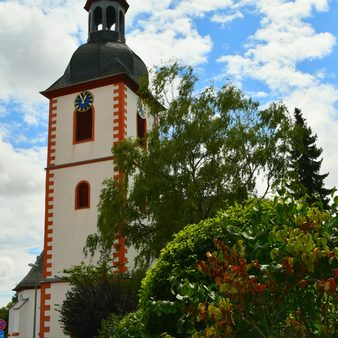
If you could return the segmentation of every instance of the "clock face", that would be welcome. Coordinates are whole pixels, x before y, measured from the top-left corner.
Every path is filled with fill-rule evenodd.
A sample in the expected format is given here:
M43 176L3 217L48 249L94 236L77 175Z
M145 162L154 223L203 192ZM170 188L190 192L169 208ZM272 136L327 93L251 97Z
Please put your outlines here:
M142 99L139 99L137 105L137 110L138 114L142 119L146 119L146 115L145 108L141 100Z
M94 101L94 97L92 93L88 91L84 91L77 95L74 104L77 111L82 112L86 111L92 107Z

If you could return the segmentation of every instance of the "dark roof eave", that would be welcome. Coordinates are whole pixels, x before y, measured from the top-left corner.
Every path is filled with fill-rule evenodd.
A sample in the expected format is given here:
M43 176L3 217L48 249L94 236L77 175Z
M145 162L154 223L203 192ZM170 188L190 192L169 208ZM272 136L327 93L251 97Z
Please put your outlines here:
M123 81L136 93L137 93L139 86L135 80L130 77L125 73L119 73L121 74L116 74L94 79L67 85L58 88L52 89L54 88L49 88L39 93L49 99L60 96L66 95L71 93L78 92L89 89L91 89Z
M13 287L12 291L19 292L23 290L28 290L35 289L35 283L33 284L27 284L29 283L25 284L17 285L14 289ZM40 282L38 281L37 285L37 289L40 289L41 285L40 287Z

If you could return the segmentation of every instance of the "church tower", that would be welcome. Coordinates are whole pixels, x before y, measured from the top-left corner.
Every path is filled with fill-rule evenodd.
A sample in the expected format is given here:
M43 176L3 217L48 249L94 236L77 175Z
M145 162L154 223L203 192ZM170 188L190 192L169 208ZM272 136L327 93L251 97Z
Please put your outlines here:
M87 236L96 231L97 207L103 180L110 177L118 178L120 174L113 169L111 149L114 144L128 137L142 137L147 127L151 128L155 121L153 117L137 113L139 103L137 79L148 75L145 63L125 44L125 16L129 6L126 0L88 0L84 7L89 15L88 42L77 49L73 55L62 77L41 94L49 99L49 116L48 149L46 174L45 227L43 265L43 279L40 289L41 300L39 334L39 338L53 338L64 337L60 325L56 305L63 302L68 286L62 279L62 271L85 260L83 249ZM127 251L122 237L113 259L120 272L124 272L134 259Z

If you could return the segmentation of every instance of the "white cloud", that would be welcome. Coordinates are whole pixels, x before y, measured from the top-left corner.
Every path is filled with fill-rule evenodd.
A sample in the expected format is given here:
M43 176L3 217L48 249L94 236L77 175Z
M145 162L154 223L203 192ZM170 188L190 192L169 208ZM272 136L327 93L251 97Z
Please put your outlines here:
M36 255L28 253L29 247L15 245L12 249L7 247L3 248L0 248L0 307L6 306L9 302L14 294L11 290L21 281L30 270L29 263L35 263L36 259Z
M128 20L132 19L136 16L141 13L149 13L155 16L162 16L163 12L170 8L174 10L175 13L178 17L183 15L192 17L197 16L203 16L208 13L222 9L229 8L237 8L242 5L243 2L247 2L248 0L202 0L179 0L181 1L173 0L164 0L160 1L154 0L146 0L142 1L136 0L129 0L130 8L128 12Z
M20 150L12 148L14 147L0 139L0 227L1 231L0 242L0 292L8 291L14 287L25 275L28 271L27 263L35 260L35 256L28 253L31 248L38 247L42 247L43 243L44 197L44 180L45 148L22 149ZM6 304L10 299L2 297L0 307Z
M0 277L3 278L7 275L12 273L14 270L14 266L13 262L11 258L7 256L0 256Z
M127 42L136 53L143 56L141 57L149 67L171 60L176 60L185 64L196 65L207 61L207 54L211 51L213 44L209 35L202 36L198 32L194 24L192 19L194 11L183 11L181 1L176 7L172 8L169 6L170 2L168 1L159 5L155 5L146 17L137 22L134 21L136 28L130 32L127 37Z
M0 161L0 196L6 196L6 198L13 196L17 198L17 194L35 193L39 192L44 183L42 177L44 172L43 170L45 159L45 148L15 149L9 144L0 140L0 152L1 156Z
M244 15L239 11L234 12L236 13L228 14L216 14L212 16L211 21L214 22L223 24L228 23L238 18L244 18Z
M309 17L312 13L311 10L314 6L317 10L326 10L327 1L304 1L300 0L293 2L286 2L279 0L262 0L256 2L257 9L263 16L261 23L261 28L252 35L246 45L246 50L243 55L224 55L217 60L226 64L226 72L231 76L240 80L247 77L259 80L264 82L273 90L281 94L294 89L301 88L305 86L312 86L314 82L317 82L316 74L311 74L298 70L297 67L303 60L312 60L316 58L322 58L330 54L336 42L335 38L332 34L327 32L317 34L313 27L301 19Z
M57 0L53 1L41 0L11 0L4 2L0 2L0 19L2 23L2 29L0 33L0 43L9 51L0 55L0 75L2 80L0 86L0 99L7 100L12 97L26 100L27 104L42 100L38 92L47 87L62 75L71 56L79 43L78 39L85 41L87 37L87 12L83 9L84 1L80 0ZM199 34L192 20L196 16L200 16L223 7L233 6L233 0L217 0L212 2L203 0L192 1L181 1L165 0L161 1L147 0L141 2L137 0L131 0L126 20L128 26L131 30L127 37L128 43L146 62L149 67L171 58L194 65L207 61L207 54L212 50L212 42L210 36ZM37 123L37 118L29 113L26 117L29 123ZM146 14L140 20L139 14Z
M7 116L9 112L8 111L5 107L0 106L0 118L3 117Z
M195 24L194 19L202 17L212 14L212 20L216 22L224 23L237 18L242 18L243 14L238 10L246 4L250 4L251 0L180 0L181 1L171 0L160 1L152 0L146 0L141 2L138 0L130 0L130 9L128 13L126 22L132 28L130 33L127 37L127 42L137 54L142 55L142 58L149 67L165 62L176 60L184 64L196 66L207 62L207 58L213 47L213 42L210 36L200 34ZM221 9L223 14L219 12Z
M310 62L315 59L322 59L331 54L336 44L336 39L331 32L316 32L308 19L312 17L316 11L329 11L329 0L297 0L293 1L273 0L258 0L252 2L261 18L260 27L248 40L243 54L221 56L218 61L225 64L225 73L239 82L249 79L257 80L268 86L271 95L284 101L292 113L295 107L302 109L304 115L312 129L318 136L317 144L323 148L323 159L322 172L330 172L327 182L328 186L333 186L338 184L337 160L338 136L338 113L337 109L338 95L338 86L325 83L330 72L324 68L308 72L300 69L301 63L305 61Z
M329 172L329 175L326 181L329 187L338 186L338 181L337 162L338 158L337 154L338 144L338 113L336 108L338 101L338 88L332 85L323 84L321 85L300 89L294 92L284 99L291 112L296 107L300 108L309 125L318 136L317 144L323 148L322 158L323 156L322 173Z
M77 28L76 22L69 21L62 11L55 9L52 14L48 15L43 10L31 4L29 1L23 1L22 4L13 1L0 2L0 19L1 23L0 38L0 44L6 48L6 52L0 54L0 94L2 99L8 99L11 97L19 97L29 102L33 101L40 100L39 91L44 89L61 76L73 52L77 45L77 39L71 34L76 32Z
M320 11L324 11L328 10L329 6L329 0L296 0L292 1L276 0L258 0L254 1L257 7L260 12L266 14L266 16L263 21L263 23L272 22L278 23L289 22L296 22L304 18L311 16L313 10Z
M142 56L142 58L149 67L173 60L181 62L184 64L196 65L207 61L207 55L210 51L212 47L212 42L210 36L202 37L192 31L188 34L180 33L176 31L167 29L161 32L152 32L148 24L147 31L140 33L139 31L131 33L128 37L128 43L137 54Z
M193 0L195 1L187 0L181 0L177 6L177 10L188 15L201 16L205 15L206 13L216 11L221 9L230 8L236 8L241 5L242 1L230 0L212 0L214 1L206 0Z

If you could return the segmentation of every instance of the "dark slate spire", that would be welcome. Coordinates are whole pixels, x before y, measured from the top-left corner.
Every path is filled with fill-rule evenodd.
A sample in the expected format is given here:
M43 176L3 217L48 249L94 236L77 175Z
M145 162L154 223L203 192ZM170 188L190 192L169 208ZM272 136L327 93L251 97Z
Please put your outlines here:
M125 44L125 15L129 7L128 3L124 0L87 0L85 7L89 14L88 43L81 46L75 51L65 71L64 75L46 90L41 93L47 97L51 97L55 91L61 90L90 81L104 79L118 75L126 75L130 80L136 84L141 77L148 77L148 72L144 62Z

